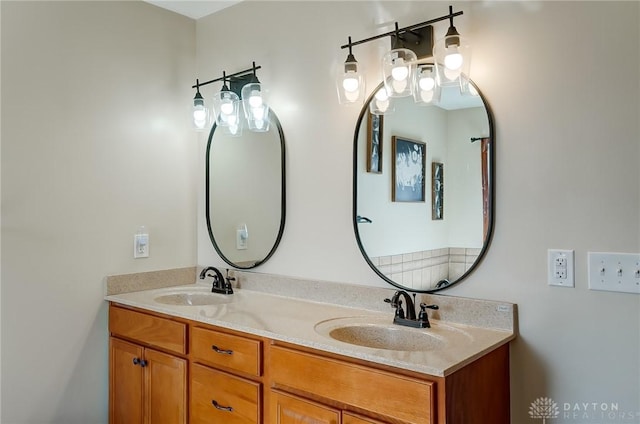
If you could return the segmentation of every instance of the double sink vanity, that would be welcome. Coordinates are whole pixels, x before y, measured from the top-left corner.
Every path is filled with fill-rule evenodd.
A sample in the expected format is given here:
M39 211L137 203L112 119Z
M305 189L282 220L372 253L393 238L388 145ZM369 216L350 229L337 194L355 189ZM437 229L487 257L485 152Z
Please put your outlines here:
M419 295L421 301L438 304L439 310L429 311L431 327L425 329L394 325L394 310L383 300L395 294L393 290L236 272L233 295L212 293L210 281L160 288L108 288L110 345L110 423L272 423L325 423L329 424L400 423L509 423L509 341L514 338L515 304L443 296Z
M394 99L394 114L373 112L380 83L363 106L355 128L353 146L353 224L355 240L365 260L379 278L399 290L297 279L247 271L266 262L278 247L285 227L286 185L284 131L272 107L269 112L270 131L230 134L213 126L209 135L205 160L205 216L210 240L219 257L232 268L233 275L209 267L197 279L196 268L108 277L106 299L109 303L110 361L110 424L205 424L506 424L510 422L509 342L515 337L516 306L509 303L433 295L469 277L487 253L494 227L495 142L492 112L477 86L463 74L459 86L443 87L436 106L420 107L410 97ZM243 166L234 166L236 158L242 158ZM242 82L229 78L232 87Z

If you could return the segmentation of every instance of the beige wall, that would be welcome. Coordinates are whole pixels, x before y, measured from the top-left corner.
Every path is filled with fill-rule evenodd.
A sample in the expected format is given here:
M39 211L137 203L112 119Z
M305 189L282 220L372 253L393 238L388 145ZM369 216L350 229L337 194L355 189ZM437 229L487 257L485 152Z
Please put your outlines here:
M529 406L537 397L550 396L563 407L564 402L617 402L621 411L640 411L640 296L588 291L587 279L587 251L640 252L640 173L639 4L635 2L524 2L455 3L466 13L455 25L474 42L472 76L487 98L495 113L497 141L497 204L495 236L487 258L469 279L445 294L511 301L519 304L520 336L512 348L512 423L534 422L528 415ZM353 130L359 110L338 107L333 81L335 66L344 61L347 52L338 48L351 36L360 39L392 29L393 21L408 25L447 13L448 3L439 2L246 2L197 22L198 75L203 78L246 68L254 60L260 65L259 78L271 88L271 104L282 122L288 146L288 195L287 226L278 252L258 271L375 286L384 284L367 266L356 245L351 222L351 171ZM546 257L548 248L576 249L576 289L550 288L546 281ZM367 84L370 89L379 82L377 59L390 46L387 40L354 48L359 63L369 65ZM208 240L199 204L198 264L221 265ZM563 417L553 422L580 423ZM447 29L437 25L438 37Z
M258 75L272 89L271 100L287 136L288 196L287 225L279 251L258 271L368 285L384 285L359 255L351 225L351 146L358 110L338 108L333 85L333 70L347 55L339 49L349 35L359 39L387 30L394 19L405 25L446 13L448 3L432 2L245 2L197 23L137 2L2 3L2 165L2 332L2 424L89 424L106 422L107 386L106 312L101 293L104 275L192 265L196 256L199 265L223 265L210 244L202 215L205 135L196 140L183 121L196 55L200 79L247 67L254 60L264 67ZM456 26L471 36L475 47L472 75L495 110L497 138L497 217L495 237L488 255L475 274L447 294L511 301L519 304L520 334L512 349L512 423L534 422L527 415L529 404L539 396L550 396L558 402L618 402L622 411L640 411L640 296L588 291L586 277L586 251L640 251L640 158L639 5L634 2L477 2L459 5L466 11ZM576 289L556 289L546 286L546 251L549 247L576 249ZM141 223L151 230L151 259L133 261L131 237ZM382 42L358 47L354 52L361 63L371 63L389 44ZM369 88L379 81L373 64L368 71ZM579 423L574 418L554 422Z
M188 130L187 114L195 63L195 21L140 2L2 2L2 311L2 424L94 424L107 422L108 368L106 305L103 299L103 278L111 274L193 266L196 260L195 183L196 137ZM141 224L150 229L150 259L132 259L133 235Z

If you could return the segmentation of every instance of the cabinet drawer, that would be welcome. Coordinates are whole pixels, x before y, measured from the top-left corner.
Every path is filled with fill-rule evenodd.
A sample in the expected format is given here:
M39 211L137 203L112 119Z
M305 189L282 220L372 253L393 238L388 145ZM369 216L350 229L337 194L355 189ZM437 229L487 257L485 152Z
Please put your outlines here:
M192 364L191 369L190 424L205 424L214 423L237 424L255 424L260 422L260 384L197 364Z
M114 335L118 335L139 341L143 343L162 348L174 352L182 354L186 354L186 339L187 329L185 324L162 318L118 307L111 305L109 312L109 326L110 332Z
M247 339L242 337L202 328L191 327L191 354L193 360L204 362L211 365L218 366L256 376L261 376L261 358L260 354L261 346L261 342L256 340Z
M411 423L432 424L435 418L435 382L424 381L380 370L277 346L272 346L270 354L270 370L272 382L278 387L285 386L369 411L373 413Z
M304 399L276 391L271 391L270 397L271 399L271 424L304 424L308 423L317 424L340 424L340 411L333 408Z

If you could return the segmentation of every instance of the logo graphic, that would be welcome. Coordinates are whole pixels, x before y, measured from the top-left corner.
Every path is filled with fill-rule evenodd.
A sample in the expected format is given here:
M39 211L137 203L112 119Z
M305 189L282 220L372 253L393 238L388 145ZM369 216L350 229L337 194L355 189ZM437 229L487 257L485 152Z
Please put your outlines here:
M541 397L532 402L529 408L529 414L532 419L542 419L543 424L546 424L546 419L550 419L557 418L560 413L557 403L550 398L545 397Z

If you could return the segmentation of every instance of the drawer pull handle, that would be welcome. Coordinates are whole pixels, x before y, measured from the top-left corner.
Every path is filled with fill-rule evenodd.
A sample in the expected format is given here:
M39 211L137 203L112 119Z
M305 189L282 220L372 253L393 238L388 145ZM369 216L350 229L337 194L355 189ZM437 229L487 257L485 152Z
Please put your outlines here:
M212 404L216 409L231 412L233 412L233 408L230 406L222 406L217 403L217 401L213 400L212 399Z
M216 345L212 345L212 351L213 349L216 353L223 354L233 355L233 350L226 350L218 348Z

